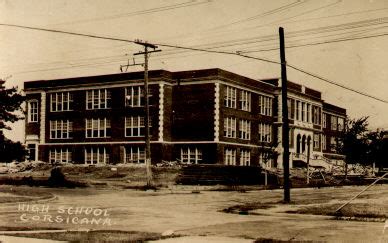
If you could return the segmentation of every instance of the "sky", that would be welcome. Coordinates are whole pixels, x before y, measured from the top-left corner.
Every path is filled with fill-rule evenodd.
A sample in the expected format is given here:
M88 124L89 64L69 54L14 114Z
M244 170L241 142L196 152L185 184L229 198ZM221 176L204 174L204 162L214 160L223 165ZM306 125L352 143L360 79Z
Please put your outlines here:
M238 0L77 0L0 0L0 79L7 79L6 87L18 86L21 90L24 81L53 79L119 73L121 64L133 63L133 54L142 51L142 47L136 44L4 26L2 24L10 24L66 31L132 40L138 39L152 43L182 46L237 53L279 62L279 45L278 28L283 27L285 31L286 55L287 63L329 80L387 101L388 97L388 58L388 0ZM159 45L161 51L150 56L150 69L162 69L173 71L212 68L220 68L255 79L280 77L280 68L278 64L231 55L183 50ZM320 91L325 101L346 108L351 119L369 115L370 129L382 128L388 130L388 104L347 90L292 69L288 67L287 72L289 80ZM13 130L5 133L10 139L24 141L24 121L12 125ZM127 71L142 71L142 66L132 66ZM136 56L135 63L142 63L141 56Z

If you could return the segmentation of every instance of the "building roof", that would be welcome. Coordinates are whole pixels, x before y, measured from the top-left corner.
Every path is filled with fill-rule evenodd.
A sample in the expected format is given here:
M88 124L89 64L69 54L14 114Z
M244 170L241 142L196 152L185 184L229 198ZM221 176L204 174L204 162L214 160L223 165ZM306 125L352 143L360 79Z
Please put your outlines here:
M333 112L334 113L338 113L346 116L346 109L343 108L335 105L324 102L323 103L323 111Z
M235 83L268 92L272 92L275 88L274 85L246 77L217 68L207 69L184 71L172 72L164 70L149 70L149 79L163 79L164 81L173 83L183 81L192 81L208 79L217 79ZM24 90L45 89L67 86L83 86L96 84L117 83L121 83L127 81L137 81L145 79L143 70L138 72L123 73L103 75L80 77L46 80L26 81L24 84Z

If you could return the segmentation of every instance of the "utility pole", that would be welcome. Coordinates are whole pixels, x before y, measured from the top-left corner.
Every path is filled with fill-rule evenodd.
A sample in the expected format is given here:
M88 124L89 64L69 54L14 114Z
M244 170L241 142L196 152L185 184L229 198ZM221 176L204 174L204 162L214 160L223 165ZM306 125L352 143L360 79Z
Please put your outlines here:
M144 48L144 52L140 52L133 55L144 55L144 86L145 104L145 108L146 112L145 117L145 142L146 146L145 150L146 154L146 161L145 159L146 166L147 182L147 186L151 186L152 184L152 175L151 160L150 137L149 121L150 121L149 105L148 84L148 64L149 54L155 52L159 52L162 50L156 50L157 46L146 42L142 42L136 39L135 43L143 46ZM149 51L148 48L152 48L153 50L154 51Z
M283 159L284 181L284 202L289 204L291 200L290 197L290 186L289 173L290 175L289 168L289 123L288 119L287 84L287 79L286 62L285 53L284 34L284 30L281 26L279 29L280 47L281 70L282 88L282 128L283 154Z

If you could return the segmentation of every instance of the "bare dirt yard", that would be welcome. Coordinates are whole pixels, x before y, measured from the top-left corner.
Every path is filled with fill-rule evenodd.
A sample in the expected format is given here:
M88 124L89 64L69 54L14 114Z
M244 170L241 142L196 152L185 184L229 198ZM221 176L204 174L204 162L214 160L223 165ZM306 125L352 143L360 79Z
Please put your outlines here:
M327 242L388 242L388 225L384 224L388 209L388 185L376 185L342 210L342 219L332 215L333 210L364 188L355 186L332 188L314 188L292 189L292 204L281 204L283 190L266 190L242 192L234 191L209 191L207 187L170 186L156 191L143 191L130 189L108 188L81 188L69 189L17 186L0 186L0 192L9 198L0 204L0 230L2 235L12 235L61 240L71 240L80 242L96 235L112 234L112 240L119 239L124 242L131 242L131 240L159 240L173 236L178 238L161 240L167 242L179 242L180 237L187 242L220 242L220 238L225 242L287 242L291 241L308 242L314 241ZM97 237L97 242L109 242L110 237ZM60 230L62 234L56 234L54 239L52 230ZM73 233L82 229L84 233Z

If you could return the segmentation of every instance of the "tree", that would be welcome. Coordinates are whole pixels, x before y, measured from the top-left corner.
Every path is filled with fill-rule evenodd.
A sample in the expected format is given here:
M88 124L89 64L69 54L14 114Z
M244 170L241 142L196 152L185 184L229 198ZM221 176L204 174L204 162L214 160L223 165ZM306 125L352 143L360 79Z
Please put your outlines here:
M264 182L265 186L267 186L268 182L268 162L272 161L276 161L278 156L279 156L279 152L277 151L277 147L279 143L275 142L272 142L268 144L264 143L261 143L261 148L260 150L262 154L263 163L265 175Z
M364 165L368 163L367 155L368 147L367 130L368 132L368 117L363 117L356 119L347 119L345 128L340 135L339 139L335 147L336 151L341 154L345 155L345 178L347 175L347 170L348 164L355 164L359 163Z
M3 85L6 81L0 80L0 158L2 162L6 162L14 160L20 160L25 154L25 150L20 142L15 143L5 137L3 131L4 129L11 130L11 129L6 123L8 122L13 123L24 118L16 113L19 111L21 112L23 111L21 105L25 99L18 91L16 86L7 90Z
M375 130L377 131L372 131L367 134L368 149L367 154L367 158L370 163L374 163L380 168L382 168L387 165L384 163L388 163L384 160L386 160L385 156L387 152L384 150L386 149L384 144L385 142L384 138L385 132L380 130Z

